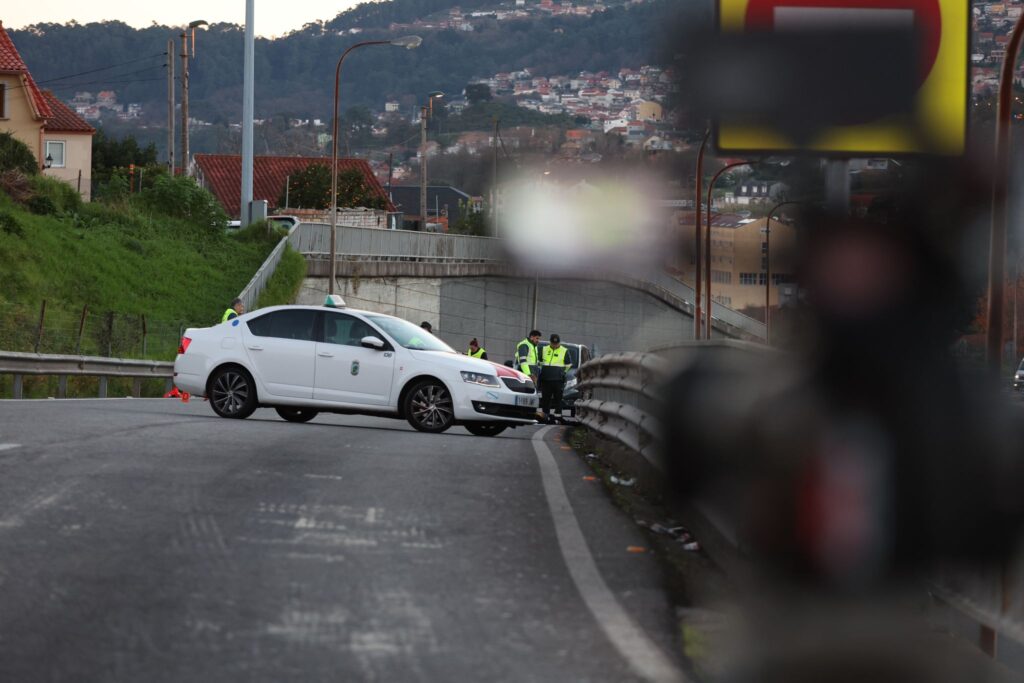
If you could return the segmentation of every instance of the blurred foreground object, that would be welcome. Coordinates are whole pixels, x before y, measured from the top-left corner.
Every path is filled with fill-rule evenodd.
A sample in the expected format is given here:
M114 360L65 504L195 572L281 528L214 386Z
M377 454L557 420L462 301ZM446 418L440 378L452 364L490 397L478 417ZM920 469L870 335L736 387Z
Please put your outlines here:
M694 35L684 41L683 89L697 99L706 116L716 121L716 147L720 152L743 153L807 150L817 153L860 156L925 152L946 155L961 155L965 150L968 95L969 4L958 0L718 0L718 36Z

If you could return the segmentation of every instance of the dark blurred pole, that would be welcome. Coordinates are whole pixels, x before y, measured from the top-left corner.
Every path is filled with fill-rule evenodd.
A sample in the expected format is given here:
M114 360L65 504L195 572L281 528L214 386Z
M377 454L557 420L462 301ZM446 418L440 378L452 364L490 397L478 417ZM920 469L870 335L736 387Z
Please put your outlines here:
M766 330L765 343L770 345L770 301L771 275L770 252L770 238L772 217L782 208L786 206L803 203L798 201L784 201L775 205L767 214L765 230L765 242L766 246L765 255L765 269L766 273L765 296L765 324Z
M705 329L706 339L712 339L712 314L713 302L711 294L711 247L712 225L712 194L715 182L722 174L731 169L742 166L750 166L754 162L742 161L728 164L717 171L708 184L707 195L707 209L705 249L705 285L707 301L705 316L706 320ZM701 257L698 251L698 262Z
M850 194L849 159L831 159L826 162L826 204L828 209L838 215L845 215L849 212Z
M1005 279L1005 257L1007 237L1007 223L1008 179L1010 171L1010 128L1015 67L1024 31L1024 14L1016 22L1008 44L1001 72L996 121L995 164L993 175L993 201L990 246L987 314L988 322L986 345L988 366L995 377L1000 378L1002 367L1003 320Z
M703 193L703 160L710 134L710 127L705 133L698 153L695 178L694 211L695 247L694 259L695 263L695 280L694 339L698 341L701 337L701 216L701 200Z

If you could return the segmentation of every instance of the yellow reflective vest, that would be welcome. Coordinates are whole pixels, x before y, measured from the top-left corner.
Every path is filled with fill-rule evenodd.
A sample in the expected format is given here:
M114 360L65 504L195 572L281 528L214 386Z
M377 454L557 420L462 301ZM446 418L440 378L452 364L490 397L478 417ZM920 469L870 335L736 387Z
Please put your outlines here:
M466 355L471 357L478 358L482 358L486 353L485 348L484 350L481 346L475 353L470 349L467 350Z
M221 322L225 322L233 318L238 316L238 313L232 308L228 308L223 314Z
M571 366L571 360L569 356L567 347L561 345L558 349L553 348L549 345L541 349L541 366L561 367L567 371Z
M516 368L525 374L530 375L534 374L533 367L537 365L537 348L528 337L517 344L516 357Z

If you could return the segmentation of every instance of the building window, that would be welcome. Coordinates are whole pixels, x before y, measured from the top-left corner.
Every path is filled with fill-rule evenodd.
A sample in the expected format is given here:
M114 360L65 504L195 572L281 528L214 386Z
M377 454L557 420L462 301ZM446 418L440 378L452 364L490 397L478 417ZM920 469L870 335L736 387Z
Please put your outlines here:
M46 141L46 155L44 156L53 160L49 163L51 168L62 168L66 166L65 151L65 141Z
M732 273L729 271L712 270L712 282L719 284L732 284Z
M753 285L757 284L758 280L758 273L740 273L740 285Z
M0 83L0 119L4 119L7 118L6 108L7 88L6 84Z

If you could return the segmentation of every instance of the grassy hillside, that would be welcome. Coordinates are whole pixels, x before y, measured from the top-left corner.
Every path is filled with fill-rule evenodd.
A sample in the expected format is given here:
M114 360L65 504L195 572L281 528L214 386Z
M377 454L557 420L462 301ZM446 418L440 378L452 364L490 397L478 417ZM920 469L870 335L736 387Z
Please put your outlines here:
M0 191L0 305L0 350L31 350L35 346L41 302L47 301L40 352L72 352L77 349L83 307L88 307L80 352L142 356L142 337L145 330L147 357L173 357L180 325L207 325L217 321L230 300L244 287L281 236L255 227L235 236L195 219L177 218L153 209L152 197L82 205L70 211L51 206L49 214L32 213ZM302 276L294 265L281 274L289 281L276 285L286 299L293 280Z

